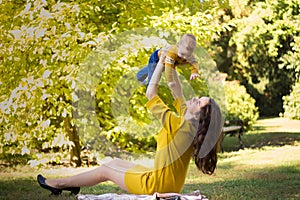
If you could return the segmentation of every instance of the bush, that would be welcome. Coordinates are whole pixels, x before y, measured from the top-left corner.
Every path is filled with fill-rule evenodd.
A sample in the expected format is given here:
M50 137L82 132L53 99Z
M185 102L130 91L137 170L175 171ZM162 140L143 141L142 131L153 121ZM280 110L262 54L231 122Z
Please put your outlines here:
M283 99L284 117L288 117L288 118L300 120L300 79L293 87L291 93L288 95L283 97Z
M244 125L246 129L249 129L257 119L259 116L258 108L255 105L255 100L246 92L246 88L245 87L240 85L239 82L235 81L231 81L231 82L226 81L225 87L226 97L227 106L226 107L226 120L238 120L236 119L242 120Z

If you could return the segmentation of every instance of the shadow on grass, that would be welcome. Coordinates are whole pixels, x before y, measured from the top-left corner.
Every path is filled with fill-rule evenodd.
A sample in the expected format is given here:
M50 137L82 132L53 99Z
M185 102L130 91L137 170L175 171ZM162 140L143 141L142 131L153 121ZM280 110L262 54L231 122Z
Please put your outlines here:
M272 128L274 128L274 127L274 126L254 126L252 128L253 133L254 132L262 132L268 130ZM280 126L275 126L275 127L278 127Z
M183 193L188 193L196 190L200 190L200 193L206 196L212 200L218 199L223 200L234 200L241 199L245 200L260 199L300 199L300 170L299 166L283 166L279 167L272 168L266 168L258 170L247 171L237 178L232 178L229 180L217 181L209 183L187 184L184 186Z
M297 142L300 142L300 132L293 133L279 132L273 132L271 133L266 133L248 134L246 133L242 135L243 147L246 148L250 148L254 149L259 148L270 146L275 146L294 145L296 141ZM241 149L241 147L239 143L238 138L234 136L226 136L223 141L222 145L225 152L235 151Z

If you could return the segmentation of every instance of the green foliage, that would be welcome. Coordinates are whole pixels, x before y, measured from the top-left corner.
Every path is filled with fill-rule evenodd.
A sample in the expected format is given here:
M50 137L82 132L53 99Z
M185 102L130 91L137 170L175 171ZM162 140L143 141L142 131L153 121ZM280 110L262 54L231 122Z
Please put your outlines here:
M221 32L231 28L230 27L229 24L220 24L214 16L217 15L220 9L219 7L215 7L210 10L206 10L205 12L199 11L192 14L191 13L190 9L187 8L181 11L183 9L178 9L166 11L160 16L155 16L151 17L150 25L156 28L162 28L168 30L175 31L179 36L185 33L190 33L196 36L197 44L201 46L208 47L211 41L219 37Z
M288 95L283 97L284 102L283 107L284 105L284 116L293 119L300 120L300 82L298 81L293 87L291 93Z
M287 52L288 53L284 55L278 60L281 61L283 62L280 64L279 65L280 68L284 68L285 67L288 69L292 69L295 71L296 77L297 78L299 78L300 76L300 37L298 33L298 36L294 36L294 41L290 42L291 50ZM299 34L299 31L298 32Z
M67 155L70 150L74 149L74 145L79 145L72 139L75 132L70 132L69 126L72 115L72 106L74 79L80 61L91 49L91 38L95 38L95 36L81 31L83 25L78 17L80 10L76 4L57 3L53 1L30 1L26 2L7 2L1 5L6 12L1 14L1 16L8 17L8 21L1 21L1 27L6 28L1 35L1 40L5 42L2 47L0 52L1 62L0 60L1 80L2 83L0 87L1 101L1 133L0 137L2 154L23 155L30 155L34 159L43 159L41 152L54 152L66 150L55 156L48 156L50 161L55 160L56 162ZM8 9L19 4L23 5L18 7L14 11L6 10L5 6L9 5ZM7 14L14 12L11 16Z
M33 159L40 156L31 153L36 149L43 149L48 152L52 148L67 149L72 146L72 143L64 138L61 128L57 127L53 123L54 115L64 115L67 111L65 107L61 107L62 110L57 111L53 108L45 111L41 101L45 100L49 96L44 88L50 73L46 70L41 78L35 79L33 77L23 78L19 86L14 89L8 99L5 100L0 103L1 107L1 132L4 134L0 136L0 152L6 157L5 155L24 156L28 159L29 158ZM65 155L57 155L56 158L61 158ZM48 117L49 113L54 112Z
M1 154L6 155L24 155L24 159L37 159L31 164L42 164L48 161L60 162L71 151L71 157L79 156L80 152L76 151L80 146L77 136L80 135L82 144L88 144L94 147L98 146L105 152L112 148L107 140L112 139L113 131L122 142L116 144L116 149L127 148L134 151L146 145L146 142L152 141L153 135L143 140L146 128L139 132L134 128L127 128L131 123L142 124L152 121L144 105L146 101L144 88L140 87L129 98L129 115L133 118L126 121L122 116L115 116L111 104L119 100L112 96L115 88L124 75L134 72L141 66L146 64L150 54L155 49L165 45L167 41L156 32L160 37L145 40L140 37L136 37L136 43L130 43L132 37L124 37L122 43L107 42L104 51L99 48L107 41L113 41L115 36L119 37L118 33L141 26L149 26L149 22L154 20L150 16L159 16L164 12L161 7L171 13L174 5L179 5L173 9L192 9L194 5L203 5L198 1L186 3L182 1L163 2L146 0L137 2L101 1L96 0L88 1L55 1L29 1L6 1L1 4L1 32L0 69L2 75L0 89L1 115ZM170 101L167 87L162 89L161 94L166 101ZM125 126L124 141L117 130L119 126ZM193 83L197 91L205 91L202 80L201 84ZM123 145L132 139L143 145ZM168 43L175 43L178 38L173 35L168 38L174 38ZM44 160L44 152L48 154L48 159ZM102 63L103 68L93 67ZM179 32L172 31L174 35L179 36ZM83 110L92 111L96 110L97 114ZM144 31L136 35L145 35ZM152 133L158 131L150 128ZM111 33L117 33L114 37ZM146 38L152 36L148 34ZM154 43L149 45L149 41Z
M103 154L111 153L115 155L125 150L129 152L145 152L155 146L155 134L160 127L145 107L145 88L136 83L135 76L136 71L146 65L150 55L155 49L163 47L166 43L175 44L179 39L180 35L187 32L192 33L197 37L197 55L200 65L201 79L189 82L190 72L187 67L179 67L178 71L184 87L184 95L188 98L195 96L212 96L224 111L222 77L217 71L216 64L210 58L215 49L211 48L211 41L223 41L225 33L230 33L225 42L229 43L229 38L232 34L230 50L232 62L233 77L242 77L253 82L253 77L258 76L259 81L267 79L263 94L269 96L269 103L276 101L277 97L285 95L290 85L299 74L299 3L292 0L287 0L255 4L253 11L248 7L249 1L197 1L175 0L169 1L147 0L138 1L80 0L69 1L39 0L7 0L0 3L0 38L1 42L0 57L0 157L9 161L15 156L18 163L23 157L25 162L31 159L31 165L37 165L52 162L59 163L66 159L79 160L81 146L85 145L98 150ZM235 107L229 108L229 116L241 118L251 125L256 116L252 100L242 91L241 98L246 100L250 115L246 115L247 111L237 111ZM171 94L163 81L158 93L173 110ZM229 18L230 5L234 11ZM202 48L210 48L209 54ZM237 17L230 21L231 16ZM240 6L233 7L238 2ZM235 102L240 102L232 96ZM281 94L278 88L283 89Z
M296 79L299 75L299 49L298 45L300 28L299 30L299 1L290 0L276 1L248 1L250 0L236 1L230 1L231 9L224 10L223 14L219 18L221 22L231 24L232 30L222 32L222 36L220 40L216 40L212 50L216 52L216 60L221 71L228 73L230 80L238 79L247 89L248 93L257 100L261 115L266 116L278 115L278 113L283 111L282 103L282 96L287 95ZM263 89L259 91L255 89L257 84L261 85L264 81Z
M247 92L244 86L241 86L238 82L234 81L230 82L226 82L225 88L226 92L226 99L227 105L226 120L234 120L238 119L242 120L246 128L250 128L254 124L258 117L259 116L258 109L255 105L255 101Z
M262 115L276 115L282 111L282 96L287 95L291 87L299 73L298 65L299 59L299 51L296 44L299 36L299 2L291 0L277 1L268 1L264 2L259 2L255 4L251 13L246 17L236 20L237 30L231 38L231 43L236 49L233 59L233 66L238 73L243 74L242 82L248 89L252 82L256 84L266 78L268 81L262 93L258 96L254 93L250 93L257 99L263 100L257 102L260 108L264 107L268 110L261 110Z
M249 73L253 71L259 73L260 77L266 75L265 70L278 69L278 59L292 50L291 44L297 41L299 30L299 2L290 0L285 0L283 1L269 1L256 3L251 13L246 17L235 21L236 23L237 30L231 39L233 45L236 45L237 67L246 69ZM268 57L269 63L264 62ZM280 69L280 73L284 72Z

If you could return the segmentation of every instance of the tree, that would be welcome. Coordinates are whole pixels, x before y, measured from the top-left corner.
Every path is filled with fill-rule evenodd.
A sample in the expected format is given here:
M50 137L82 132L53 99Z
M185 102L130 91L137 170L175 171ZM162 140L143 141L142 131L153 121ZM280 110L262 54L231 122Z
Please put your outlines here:
M1 78L2 85L0 89L1 95L1 130L4 134L0 136L2 155L28 155L32 158L41 158L44 152L52 152L48 161L60 162L67 154L62 154L59 150L64 149L71 151L70 159L72 163L78 166L81 164L80 155L80 145L78 136L72 120L72 107L74 78L80 62L92 49L93 45L92 39L102 37L84 32L94 27L90 26L86 27L79 15L80 11L79 6L73 3L66 4L62 2L35 0L37 1L18 2L8 1L1 5L2 9L6 11L0 16L8 19L0 22L3 29L0 40L5 41L1 49ZM36 149L41 152L35 154Z
M228 25L221 26L213 16L219 9L205 10L217 6L224 6L218 1L209 2L175 0L168 2L146 0L133 2L129 1L110 1L86 0L70 1L18 0L4 2L0 6L2 19L0 23L1 30L0 69L1 73L0 96L1 113L0 124L0 150L1 158L10 159L20 156L34 164L41 164L50 162L59 163L70 155L70 160L76 167L81 165L80 154L81 146L90 141L92 146L97 147L97 141L103 142L101 147L106 151L117 152L127 148L131 151L144 150L153 146L153 137L142 138L140 134L130 135L126 129L132 122L136 122L133 133L139 133L140 124L150 120L143 105L145 101L143 88L138 88L129 99L129 120L121 116L115 117L111 104L118 100L114 95L114 88L122 81L122 77L128 75L139 67L147 63L148 56L155 48L163 46L166 42L175 43L183 32L190 32L195 34L200 45L205 47L223 30L227 29ZM202 49L200 57L206 67L215 66L214 62L208 61L209 55ZM207 94L204 80L199 80L192 85L198 89L200 93ZM98 114L82 112L83 108L96 110ZM170 95L166 87L160 94L166 98ZM85 135L79 139L81 129L79 121L83 124ZM93 99L92 104L84 103L85 97ZM116 143L116 150L111 148L109 141ZM96 67L99 63L104 65L103 70ZM90 124L99 128L90 131ZM185 76L189 73L182 70L181 73ZM139 32L140 25L146 27ZM136 141L138 145L132 144L131 140ZM150 27L156 27L152 33ZM89 85L90 81L97 85ZM119 87L120 91L127 88ZM122 40L115 40L121 36ZM96 78L94 82L90 78ZM204 75L209 76L210 72Z
M220 19L226 23L231 23L232 30L224 32L220 40L216 40L215 50L221 49L220 54L217 54L217 62L221 70L228 73L231 80L236 79L240 80L242 84L246 86L248 92L254 97L262 115L277 115L283 111L282 97L288 94L299 73L299 69L298 65L299 59L299 48L297 42L299 39L299 2L291 0L275 1L246 1L230 1L231 9L225 9L224 13Z
M300 81L298 81L293 87L291 93L288 95L283 97L284 105L284 117L287 117L293 119L300 120L300 85Z

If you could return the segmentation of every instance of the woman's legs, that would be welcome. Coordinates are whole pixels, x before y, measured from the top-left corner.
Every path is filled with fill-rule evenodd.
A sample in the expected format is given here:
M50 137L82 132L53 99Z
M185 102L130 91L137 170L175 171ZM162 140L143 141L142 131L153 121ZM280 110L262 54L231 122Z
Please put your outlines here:
M92 186L102 182L109 181L111 181L118 185L120 188L127 191L127 188L124 181L125 173L127 170L135 166L136 164L126 161L119 159L115 159L99 167L90 171L86 172L80 174L65 178L53 179L48 179L46 180L46 184L59 189L69 187L77 187Z

